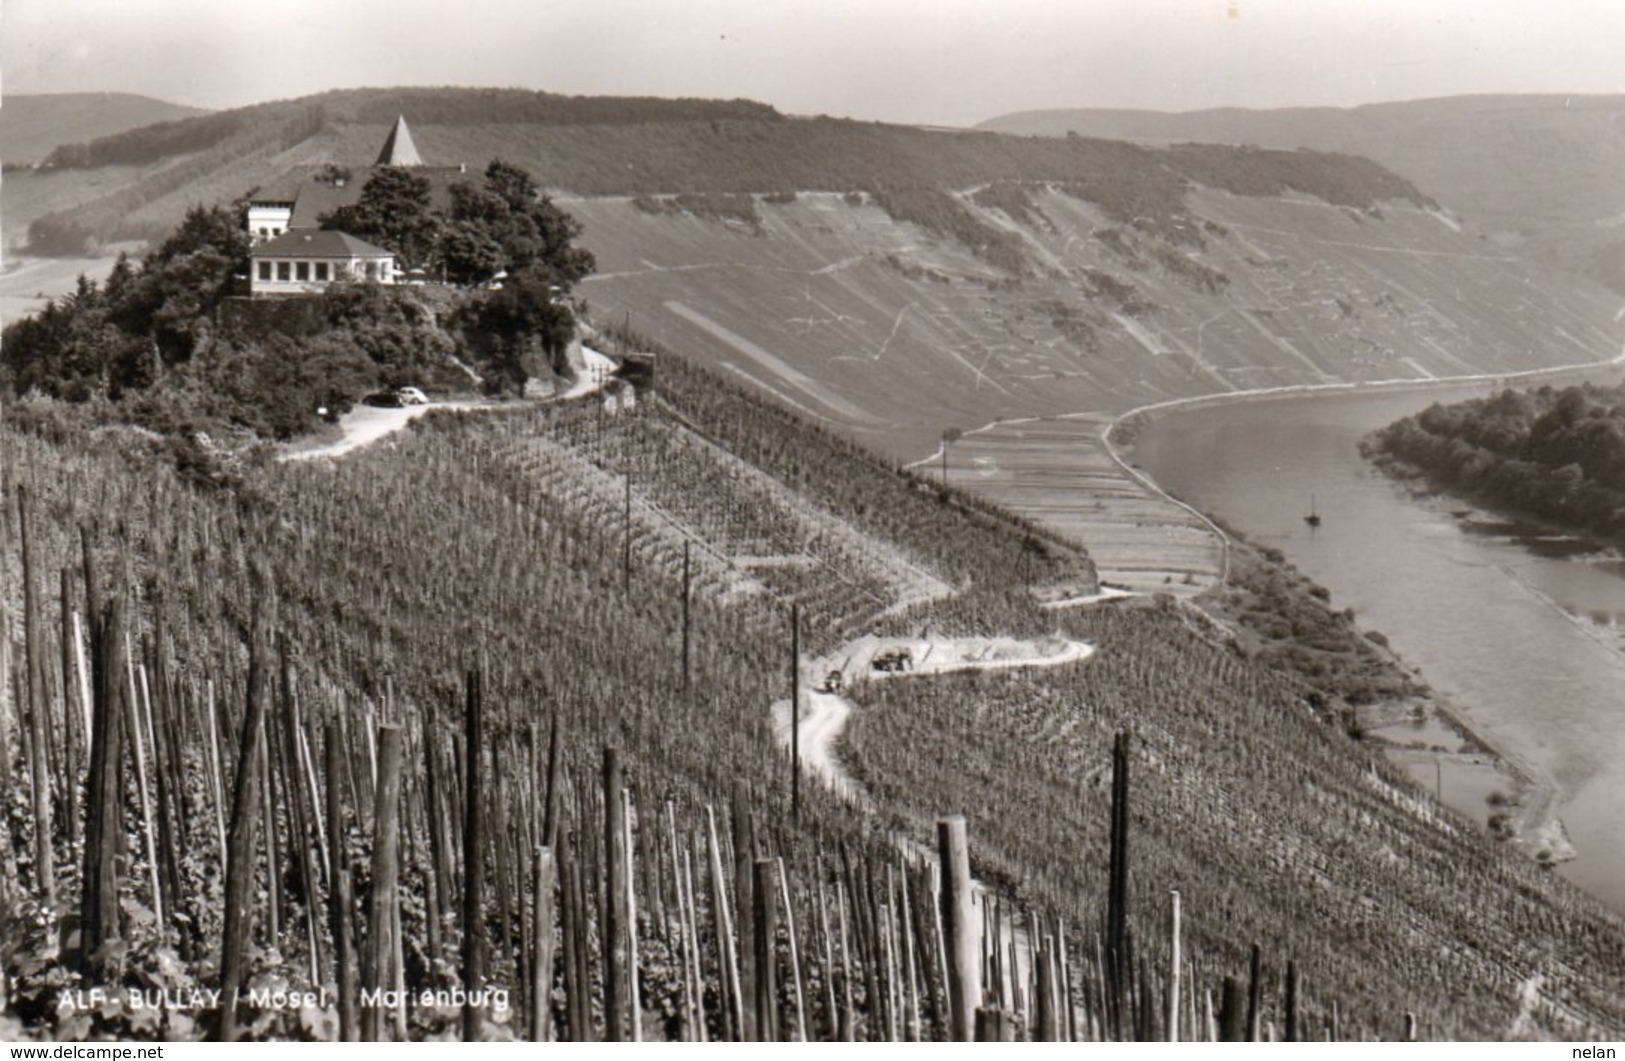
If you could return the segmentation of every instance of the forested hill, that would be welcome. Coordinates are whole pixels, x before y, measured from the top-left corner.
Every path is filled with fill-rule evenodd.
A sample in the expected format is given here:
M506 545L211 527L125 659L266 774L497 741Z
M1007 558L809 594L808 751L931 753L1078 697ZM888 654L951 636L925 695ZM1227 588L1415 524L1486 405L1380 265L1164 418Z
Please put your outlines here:
M371 89L339 91L168 122L58 148L37 170L16 174L4 207L13 232L27 231L32 251L75 254L92 244L152 237L173 227L190 204L226 200L323 162L368 165L396 115L406 115L426 161L479 166L496 154L525 167L550 189L586 196L915 189L955 190L998 181L1049 182L1104 208L1125 223L1143 216L1158 224L1179 210L1185 187L1196 184L1252 197L1293 192L1364 210L1384 200L1428 203L1416 187L1368 161L1342 156L1190 146L1162 152L1103 140L1022 138L986 133L938 131L825 118L792 119L754 102L574 97L514 90L438 89Z
M1362 451L1395 472L1420 472L1439 486L1619 542L1625 542L1625 385L1608 388L1586 385L1557 390L1547 387L1525 392L1506 390L1495 396L1448 405L1435 404L1417 415L1400 419L1362 442Z
M205 114L202 110L134 94L88 93L17 94L7 93L0 111L0 159L8 169L40 163L61 144L106 138L128 130Z

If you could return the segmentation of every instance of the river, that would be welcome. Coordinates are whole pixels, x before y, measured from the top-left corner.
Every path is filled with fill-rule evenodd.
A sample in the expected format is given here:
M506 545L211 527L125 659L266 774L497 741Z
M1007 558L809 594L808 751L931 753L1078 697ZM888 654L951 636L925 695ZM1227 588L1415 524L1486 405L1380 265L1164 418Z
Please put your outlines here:
M1453 499L1420 496L1361 459L1355 444L1368 431L1439 401L1488 393L1480 385L1401 393L1376 391L1271 399L1164 412L1140 432L1130 458L1172 493L1239 529L1253 541L1278 547L1292 563L1331 591L1334 607L1353 607L1362 626L1386 633L1394 649L1480 730L1538 765L1560 786L1562 818L1578 854L1560 872L1620 911L1625 907L1625 642L1625 564L1599 556L1587 544L1501 520ZM1486 786L1445 777L1445 801L1484 821ZM1304 519L1312 499L1323 522L1311 528Z

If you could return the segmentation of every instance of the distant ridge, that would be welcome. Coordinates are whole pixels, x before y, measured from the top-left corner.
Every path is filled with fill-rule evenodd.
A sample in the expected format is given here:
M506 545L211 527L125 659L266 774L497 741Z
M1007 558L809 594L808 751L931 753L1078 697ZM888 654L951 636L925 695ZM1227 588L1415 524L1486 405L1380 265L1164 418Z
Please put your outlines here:
M1382 200L1429 201L1419 189L1365 160L1205 149L1153 152L1129 144L1044 142L973 131L935 132L912 127L826 118L789 118L753 101L577 97L513 90L403 88L336 91L136 129L53 152L46 169L7 184L5 208L12 232L26 231L34 253L75 253L86 245L152 238L173 226L191 203L228 200L284 180L292 173L330 163L360 167L377 158L377 146L403 114L411 118L410 140L424 158L455 159L476 167L497 156L530 169L544 187L574 195L781 194L798 191L873 192L894 209L941 230L963 222L958 206L929 198L997 182L1053 182L1102 205L1121 223L1152 217L1157 225L1173 223L1186 182L1231 188L1241 194L1273 194L1289 190L1360 209ZM991 252L1016 237L980 230L965 235Z
M106 93L6 94L0 104L0 161L10 167L39 163L58 145L95 139L150 124L202 115L207 111L134 94Z
M1150 143L1194 141L1341 152L1370 158L1422 187L1484 230L1491 239L1625 293L1625 95L1480 95L1373 104L1351 108L1312 107L1265 110L1225 108L1178 113L1135 110L1059 109L1013 113L987 120L977 128L1014 134L1060 136L1069 133Z

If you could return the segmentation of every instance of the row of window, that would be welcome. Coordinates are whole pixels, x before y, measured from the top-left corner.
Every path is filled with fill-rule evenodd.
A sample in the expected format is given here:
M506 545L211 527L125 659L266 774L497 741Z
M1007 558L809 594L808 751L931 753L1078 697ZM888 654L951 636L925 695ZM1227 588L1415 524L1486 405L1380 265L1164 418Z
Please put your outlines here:
M257 231L258 237L262 240L266 240L281 235L284 229L280 228L268 227L261 226Z
M258 264L258 280L268 282L274 280L278 282L327 282L331 279L348 279L351 274L346 263L336 263L330 276L329 262L287 261L260 260ZM379 261L368 260L363 263L365 279L376 280L386 275L387 270L381 270Z

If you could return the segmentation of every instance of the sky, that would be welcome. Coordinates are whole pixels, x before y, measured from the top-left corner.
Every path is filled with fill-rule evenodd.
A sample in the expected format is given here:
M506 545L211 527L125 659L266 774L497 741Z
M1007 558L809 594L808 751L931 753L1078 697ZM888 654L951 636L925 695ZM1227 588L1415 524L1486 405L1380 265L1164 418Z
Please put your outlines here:
M1625 0L999 0L285 0L0 0L0 85L5 93L121 90L212 109L365 85L458 85L522 87L563 93L751 98L788 112L964 127L1014 110L1076 107L1190 110L1215 106L1340 105L1476 93L1625 93Z

